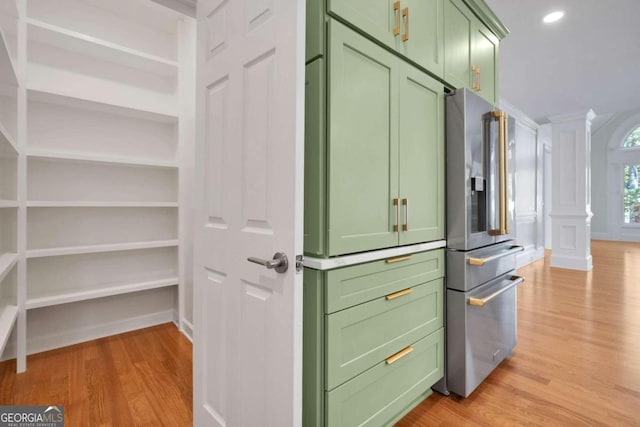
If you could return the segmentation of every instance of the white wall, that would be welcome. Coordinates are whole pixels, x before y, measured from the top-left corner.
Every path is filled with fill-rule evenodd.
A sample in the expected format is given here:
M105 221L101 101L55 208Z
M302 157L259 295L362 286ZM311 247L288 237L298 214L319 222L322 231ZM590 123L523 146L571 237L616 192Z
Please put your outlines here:
M592 156L591 160L592 172L592 210L594 215L591 222L592 234L592 239L636 241L640 241L640 229L622 226L622 178L621 165L626 162L640 163L640 152L621 153L616 150L621 144L628 132L640 125L640 109L615 114L610 120L592 135Z
M516 120L515 178L516 239L518 244L525 247L525 251L518 255L517 262L519 268L544 256L544 223L543 200L543 146L538 137L539 125L514 106L501 99L500 107Z

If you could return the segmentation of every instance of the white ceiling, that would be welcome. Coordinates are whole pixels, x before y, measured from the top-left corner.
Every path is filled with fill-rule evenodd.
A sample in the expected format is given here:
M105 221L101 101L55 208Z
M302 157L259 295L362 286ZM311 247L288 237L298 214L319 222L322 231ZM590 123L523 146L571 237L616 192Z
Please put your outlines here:
M600 124L614 113L640 108L640 0L484 0L511 32L500 44L500 96L540 123L548 122L547 116L575 112L592 108L600 118ZM565 10L565 18L553 24L542 24L543 15L556 10Z

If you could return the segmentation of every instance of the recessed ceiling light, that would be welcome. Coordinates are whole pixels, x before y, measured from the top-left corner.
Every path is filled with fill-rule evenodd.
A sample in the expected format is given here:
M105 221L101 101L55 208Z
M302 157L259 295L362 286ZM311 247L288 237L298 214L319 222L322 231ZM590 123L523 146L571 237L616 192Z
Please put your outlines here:
M564 16L564 12L562 11L556 11L551 13L550 13L543 18L543 22L546 23L550 23L555 22L559 20Z

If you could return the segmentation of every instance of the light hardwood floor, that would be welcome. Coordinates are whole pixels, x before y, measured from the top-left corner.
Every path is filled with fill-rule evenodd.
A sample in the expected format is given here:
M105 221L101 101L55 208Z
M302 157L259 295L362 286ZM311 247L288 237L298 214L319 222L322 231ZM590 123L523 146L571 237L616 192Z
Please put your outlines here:
M549 267L549 256L518 271L527 280L518 292L518 344L511 359L504 362L466 400L434 394L404 418L397 426L503 426L526 425L563 426L598 425L613 426L640 426L640 244L592 241L593 272L580 272Z
M192 360L191 343L171 323L29 356L26 373L15 375L15 361L0 363L0 405L64 405L65 423L68 427L83 426L188 426L192 424Z
M548 268L548 258L529 265L518 272L527 279L518 292L519 341L513 357L499 366L468 399L441 396L435 393L404 418L397 426L503 426L526 425L562 426L596 425L617 426L640 426L640 244L593 241L594 270L588 273ZM15 375L15 362L0 363L0 404L64 404L68 426L127 425L154 425L186 426L192 423L191 400L191 344L170 324L160 326L31 356L26 374Z

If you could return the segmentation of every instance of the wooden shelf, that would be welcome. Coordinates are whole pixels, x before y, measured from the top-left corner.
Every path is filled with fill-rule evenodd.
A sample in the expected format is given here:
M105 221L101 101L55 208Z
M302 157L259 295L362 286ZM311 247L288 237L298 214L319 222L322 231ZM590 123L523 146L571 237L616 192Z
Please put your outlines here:
M0 304L0 354L2 354L7 343L9 336L10 336L17 317L17 306L12 304L6 304L3 300Z
M26 309L32 309L75 302L141 291L177 285L179 282L177 276L169 278L129 284L106 286L98 289L76 290L69 290L66 292L54 292L28 297L26 301Z
M165 108L157 108L153 107L143 108L138 106L126 105L118 101L106 100L102 99L91 92L84 92L78 97L79 93L65 93L58 87L54 85L41 87L36 85L32 82L28 84L27 91L28 100L81 109L91 110L133 118L158 122L175 124L178 120L178 116L177 109L173 108L169 110Z
M150 202L108 201L27 201L27 207L40 208L44 208L85 207L90 208L94 207L137 208L154 208L167 207L171 208L178 207L178 202Z
M18 81L17 76L13 62L6 39L4 33L0 27L0 85L6 85L16 87L18 86ZM10 0L1 0L4 1L12 1Z
M12 200L1 200L0 198L0 208L16 208L19 206L18 201Z
M18 259L17 254L13 253L2 253L0 256L0 284L16 264Z
M4 123L0 122L0 154L8 154L14 156L18 154L17 146L14 139L3 124Z
M161 240L157 241L137 242L112 244L90 245L82 246L62 247L42 249L35 249L27 250L26 258L37 258L54 256L87 254L94 253L113 252L118 251L135 250L178 246L179 241L176 239L171 240Z
M178 68L177 62L146 53L74 31L29 18L26 18L29 40L39 42L103 60L139 69L163 76L176 76Z
M170 168L174 169L178 168L178 164L174 162L148 160L113 156L106 156L77 153L73 153L36 150L29 150L26 155L30 158L36 158L54 160L80 162L96 163L118 165L125 165L145 167Z

